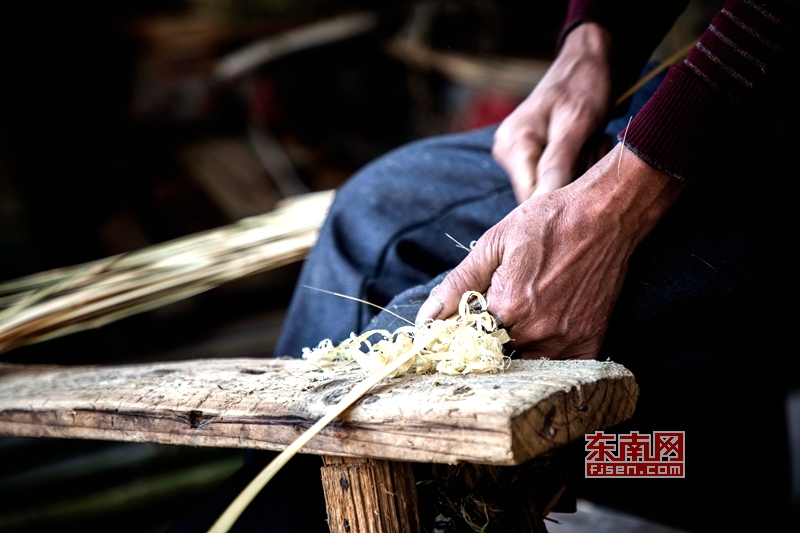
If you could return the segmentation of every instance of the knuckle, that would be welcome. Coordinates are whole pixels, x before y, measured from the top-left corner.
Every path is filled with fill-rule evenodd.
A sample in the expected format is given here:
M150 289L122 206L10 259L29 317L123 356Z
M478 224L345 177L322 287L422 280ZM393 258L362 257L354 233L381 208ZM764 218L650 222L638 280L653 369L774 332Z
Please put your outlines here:
M478 278L471 269L467 268L462 264L448 274L443 282L440 286L440 291L443 285L446 292L450 292L453 298L460 297L462 293L471 290L476 290L480 291L479 282Z
M502 223L493 227L489 230L479 239L473 252L478 252L475 256L476 260L480 259L484 262L497 266L501 265L502 251L504 240Z
M570 98L558 106L558 111L553 119L569 125L573 128L585 129L598 123L604 110L598 108L598 106L584 98Z
M510 145L516 126L513 115L508 117L503 121L495 132L493 140L494 144L493 149L504 148Z
M503 166L505 166L504 164L508 158L508 152L506 147L503 143L496 140L492 148L492 158Z
M531 122L516 123L504 122L495 133L493 149L493 155L504 155L512 151L524 150L529 151L538 149L546 144L546 128L542 127L537 121L529 121Z
M496 296L488 301L489 307L489 311L506 327L510 327L520 322L516 312L516 306L510 305L508 301L502 298Z
M530 150L535 149L539 149L546 144L546 134L543 129L533 124L520 128L517 137L517 143L522 146L526 147Z

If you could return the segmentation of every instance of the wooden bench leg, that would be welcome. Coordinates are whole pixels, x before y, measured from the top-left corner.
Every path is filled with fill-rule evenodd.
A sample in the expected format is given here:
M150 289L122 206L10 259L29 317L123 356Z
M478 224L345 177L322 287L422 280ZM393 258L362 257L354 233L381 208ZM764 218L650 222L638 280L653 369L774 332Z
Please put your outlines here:
M437 482L434 486L438 493L435 498L439 514L457 523L463 521L470 527L458 529L458 531L484 531L488 533L547 533L544 519L565 491L565 482L548 457L542 457L517 466L496 466L461 463L457 465L432 464L432 477Z
M421 533L415 480L411 466L407 463L359 458L323 456L324 465L321 470L329 523L331 533Z

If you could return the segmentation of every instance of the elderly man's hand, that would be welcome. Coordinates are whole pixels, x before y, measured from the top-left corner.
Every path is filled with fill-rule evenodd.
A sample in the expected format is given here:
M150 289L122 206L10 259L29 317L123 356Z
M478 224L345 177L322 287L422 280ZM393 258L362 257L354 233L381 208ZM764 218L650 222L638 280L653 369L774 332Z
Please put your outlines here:
M445 278L419 310L418 320L447 317L455 312L461 295L469 289L486 293L490 310L507 329L512 339L510 345L524 357L571 358L594 358L599 351L611 313L622 286L629 258L638 244L655 226L682 189L683 184L674 178L652 168L626 149L618 146L584 175L571 184L547 195L536 196L524 202L499 223L483 235L467 258Z
M569 33L556 60L528 98L501 124L496 133L493 156L510 176L516 198L520 203L528 199L536 188L536 194L553 191L567 184L583 170L578 168L581 152L589 139L602 124L609 110L611 94L611 79L609 65L611 38L606 30L593 22L578 26Z

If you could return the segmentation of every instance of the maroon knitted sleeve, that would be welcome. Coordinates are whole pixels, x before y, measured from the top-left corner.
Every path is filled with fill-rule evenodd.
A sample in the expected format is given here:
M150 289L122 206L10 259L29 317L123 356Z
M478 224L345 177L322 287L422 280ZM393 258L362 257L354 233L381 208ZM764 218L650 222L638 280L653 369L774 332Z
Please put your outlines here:
M781 85L789 65L797 62L798 0L727 0L722 10L715 15L700 41L681 65L672 68L655 94L633 120L626 132L620 134L627 147L652 166L681 179L694 180L699 178L716 157L730 157L737 144L732 140L740 133L743 124L751 128L757 115L764 113L789 91ZM620 94L634 82L644 63L688 2L680 0L646 2L631 0L571 0L561 39L574 27L585 22L597 22L609 30L613 38L612 73L614 80L614 95Z
M570 0L566 20L561 32L559 45L573 28L585 22L595 22L606 28L613 35L611 64L613 84L612 95L614 99L628 89L638 78L643 67L655 48L667 33L676 19L685 8L689 0L664 0L653 2L638 0Z
M741 133L743 124L752 127L754 117L786 89L776 82L786 74L787 67L797 59L796 27L798 10L797 3L789 0L760 1L750 0L727 0L722 10L715 15L701 39L681 65L671 68L659 89L636 116L624 136L626 146L652 166L681 179L699 180L715 157L731 157L734 137Z

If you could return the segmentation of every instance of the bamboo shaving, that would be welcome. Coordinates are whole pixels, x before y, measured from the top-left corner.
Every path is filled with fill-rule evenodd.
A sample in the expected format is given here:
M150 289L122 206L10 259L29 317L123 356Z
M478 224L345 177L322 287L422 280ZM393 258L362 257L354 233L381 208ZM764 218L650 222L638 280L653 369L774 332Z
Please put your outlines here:
M493 316L488 312L485 298L478 292L470 291L463 295L460 302L458 315L448 320L432 320L420 325L401 326L392 333L386 330L370 330L359 335L351 334L350 338L336 346L327 338L316 347L303 349L303 358L323 368L339 363L354 361L363 369L371 373L379 370L399 358L407 359L406 363L397 369L395 374L436 372L449 375L473 373L496 373L504 370L510 360L503 352L503 345L510 339L504 329L499 329ZM378 335L380 340L374 343L369 340ZM469 303L477 300L476 311Z
M497 328L497 322L487 309L487 302L481 293L470 291L461 296L458 315L452 319L428 321L424 324L399 327L393 334L383 330L372 330L359 335L351 334L350 338L336 346L328 339L322 341L316 348L303 348L303 357L321 368L354 361L371 374L354 387L330 412L311 427L264 468L236 498L212 526L207 533L227 533L248 505L263 488L300 449L383 379L412 371L417 373L438 372L446 374L493 373L503 371L511 360L502 353L502 345L510 340L505 330ZM368 339L377 333L383 339L373 344ZM479 305L470 305L474 297ZM368 352L361 351L364 346Z
M212 526L207 533L227 533L248 505L263 488L295 454L323 429L361 398L373 387L386 377L392 374L407 361L402 358L398 358L386 366L382 371L374 373L354 386L348 394L324 417L318 421L298 438L262 470L234 500Z

